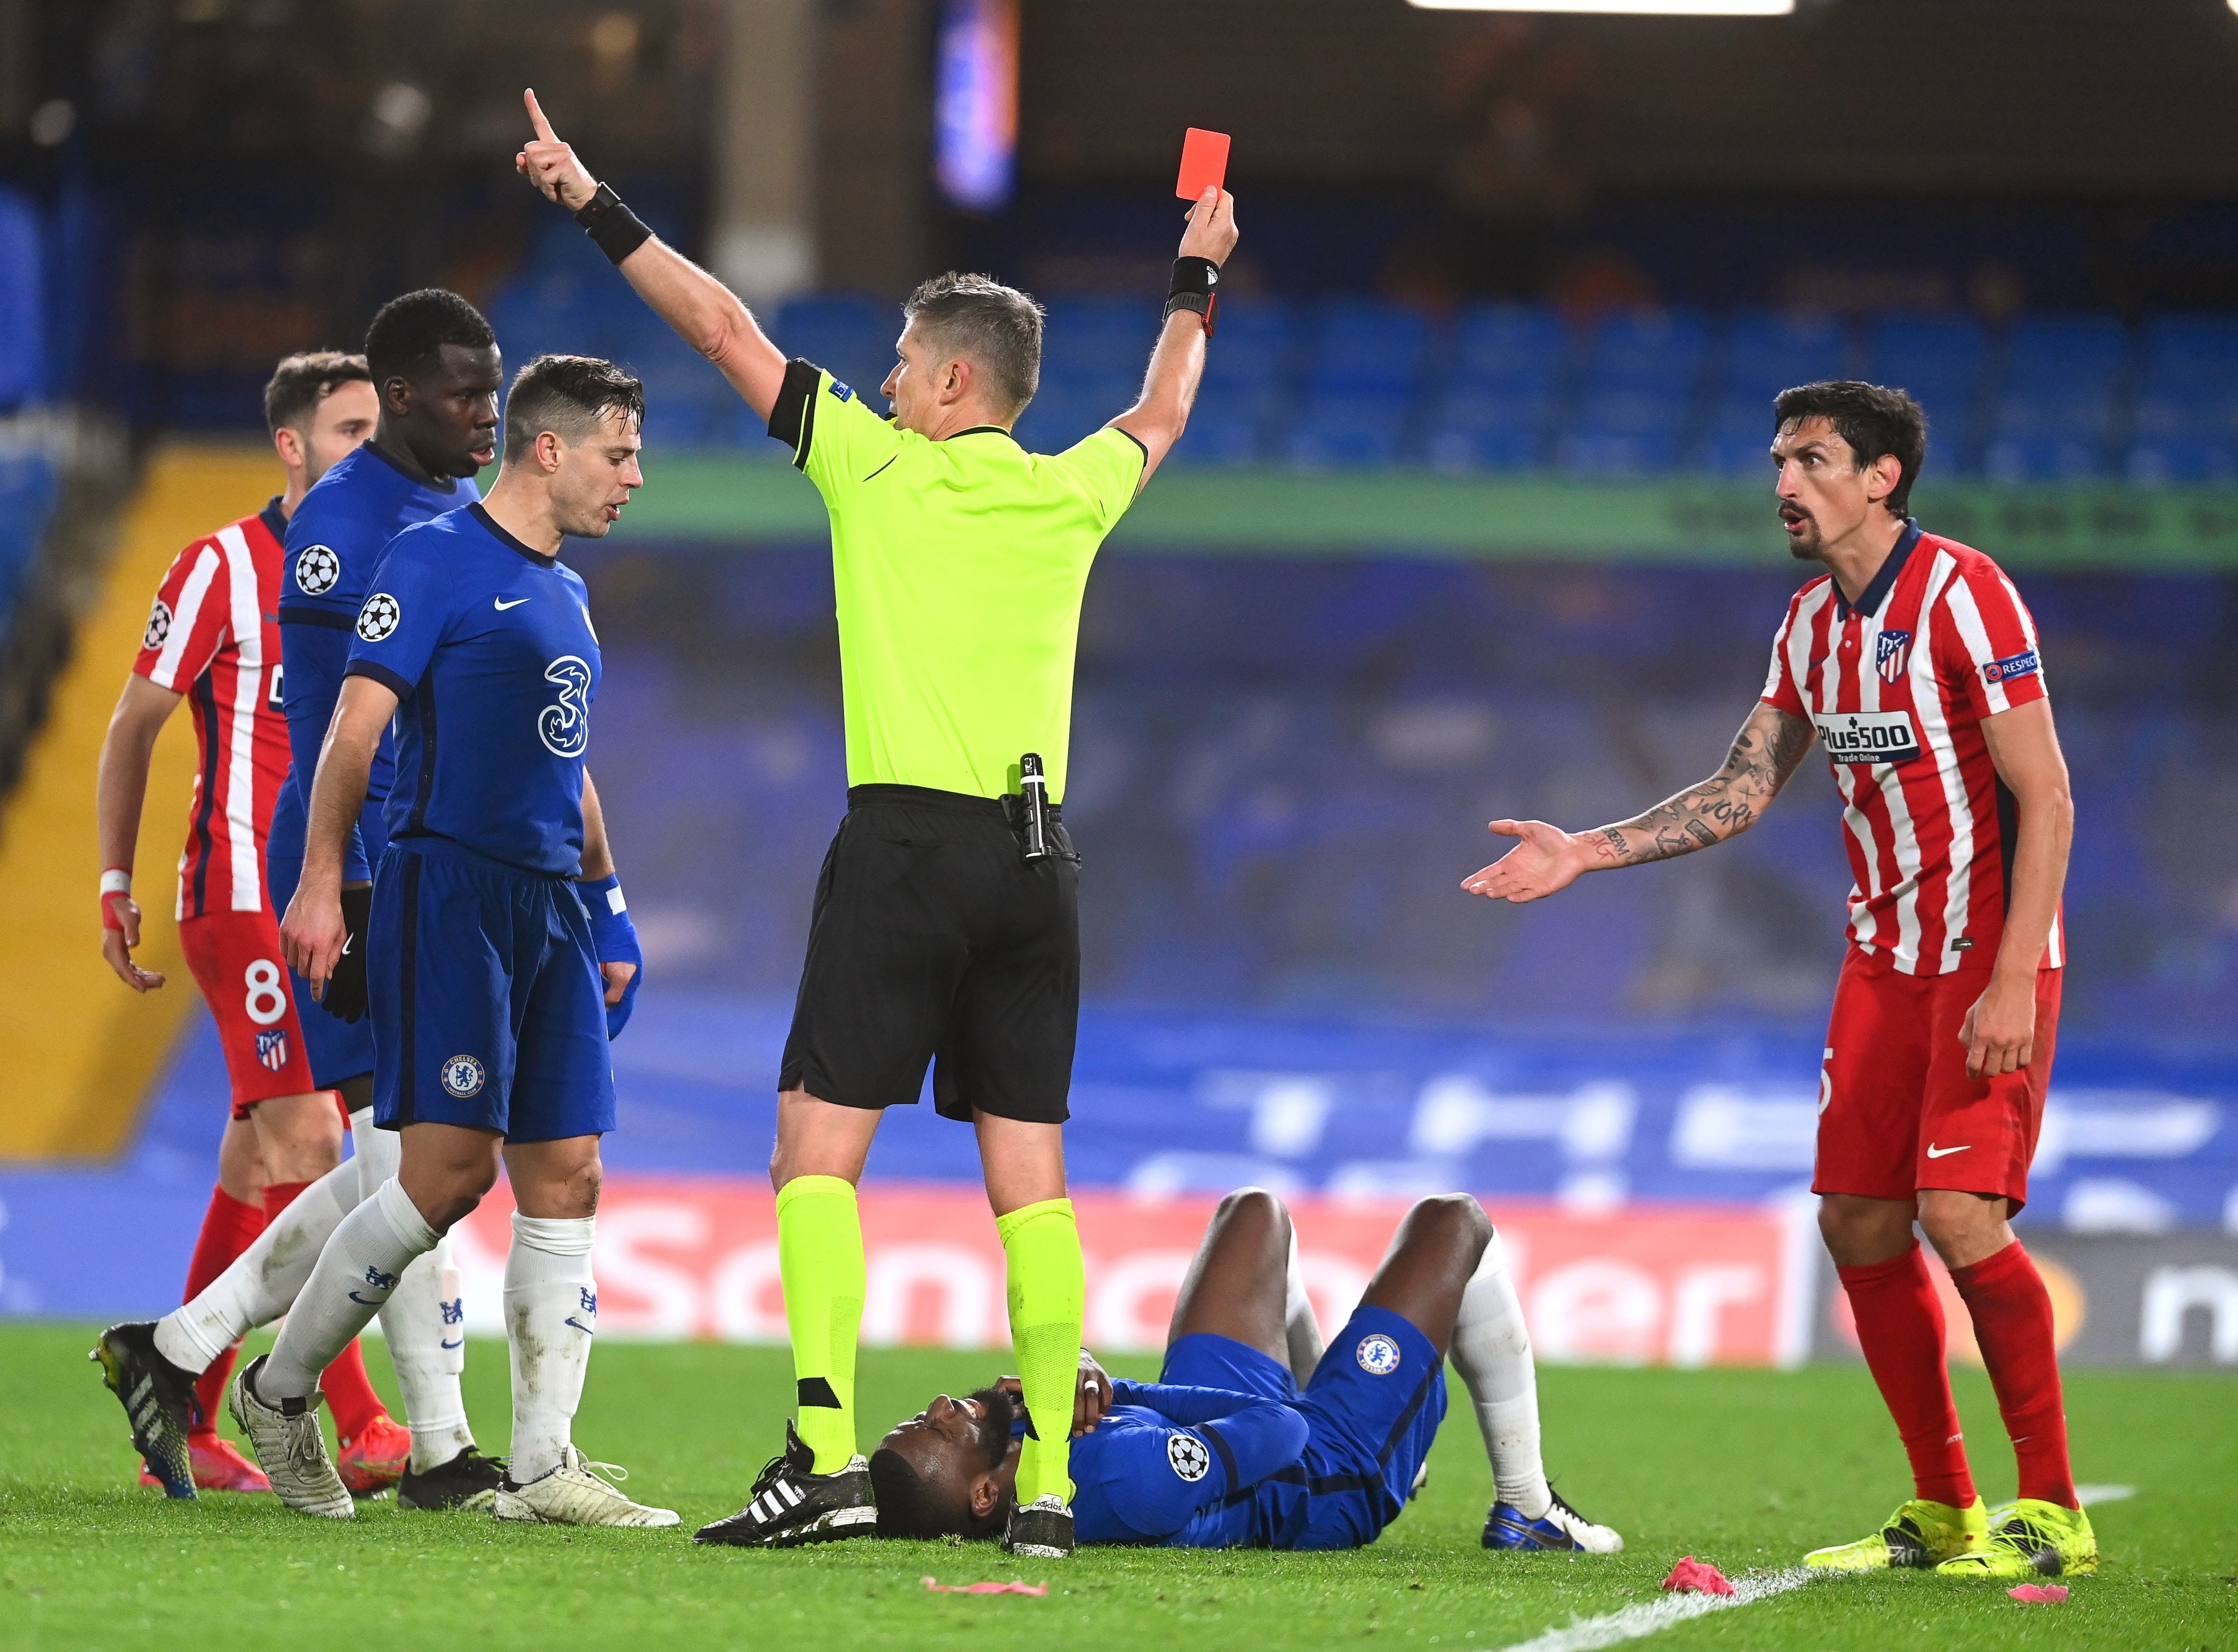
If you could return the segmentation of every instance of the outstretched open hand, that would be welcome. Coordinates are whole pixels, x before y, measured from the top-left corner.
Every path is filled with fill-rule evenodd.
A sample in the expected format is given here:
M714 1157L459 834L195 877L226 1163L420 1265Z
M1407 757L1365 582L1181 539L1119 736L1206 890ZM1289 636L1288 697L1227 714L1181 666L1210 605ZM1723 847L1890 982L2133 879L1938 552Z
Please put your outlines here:
M536 135L516 156L516 169L546 196L572 211L580 210L597 194L598 183L576 156L571 146L560 139L545 116L533 89L524 89L524 102Z
M1489 898L1520 902L1543 898L1566 887L1586 869L1585 860L1572 836L1543 822L1500 819L1487 823L1493 834L1521 840L1503 856L1463 881L1464 890Z

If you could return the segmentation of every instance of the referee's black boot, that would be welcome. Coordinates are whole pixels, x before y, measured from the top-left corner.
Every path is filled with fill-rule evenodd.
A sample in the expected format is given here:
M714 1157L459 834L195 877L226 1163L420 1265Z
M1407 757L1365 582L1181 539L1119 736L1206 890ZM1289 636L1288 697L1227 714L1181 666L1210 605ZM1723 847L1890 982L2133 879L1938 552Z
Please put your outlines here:
M824 1476L813 1472L814 1455L788 1421L785 1451L768 1464L752 1486L748 1504L737 1514L700 1528L693 1536L696 1543L738 1546L788 1547L877 1535L877 1510L866 1459L858 1452L838 1472Z
M1047 1494L1027 1505L1012 1505L1003 1540L1003 1550L1010 1554L1037 1558L1068 1558L1075 1550L1074 1517L1069 1507L1054 1494Z

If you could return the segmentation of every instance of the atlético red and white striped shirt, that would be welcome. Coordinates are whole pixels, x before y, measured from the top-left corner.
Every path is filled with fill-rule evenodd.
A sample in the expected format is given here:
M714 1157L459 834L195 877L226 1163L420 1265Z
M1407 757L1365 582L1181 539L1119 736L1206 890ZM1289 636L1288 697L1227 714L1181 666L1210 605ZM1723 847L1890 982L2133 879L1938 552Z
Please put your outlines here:
M1798 591L1776 640L1763 701L1814 724L1844 803L1844 836L1856 882L1849 901L1849 937L1862 951L1888 954L1903 974L1936 975L1994 957L2002 937L2017 821L2014 798L1997 776L1981 727L1986 718L2047 694L2033 619L2010 581L1987 555L1910 525L1854 606L1826 575ZM2043 966L2064 964L2063 925L2055 921Z
M281 650L277 618L285 522L275 499L268 507L189 545L174 560L159 589L133 670L158 687L185 694L192 704L199 757L187 843L179 862L178 918L222 910L255 910L267 904L262 850L278 793L288 770L289 746L281 695Z

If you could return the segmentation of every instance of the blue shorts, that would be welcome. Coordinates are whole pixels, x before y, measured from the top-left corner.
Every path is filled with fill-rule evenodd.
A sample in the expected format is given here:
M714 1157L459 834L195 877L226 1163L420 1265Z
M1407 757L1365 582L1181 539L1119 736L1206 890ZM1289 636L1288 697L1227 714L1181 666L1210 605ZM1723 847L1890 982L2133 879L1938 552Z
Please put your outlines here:
M289 970L292 989L314 1086L330 1089L348 1080L372 1073L375 1063L372 1021L367 1015L351 1024L328 1013L314 999L308 981ZM300 806L289 807L290 787L282 790L266 844L266 882L274 911L283 917L300 881L303 845L303 824Z
M1248 1393L1290 1404L1307 1417L1310 1431L1302 1464L1261 1483L1254 1494L1254 1542L1283 1550L1341 1550L1366 1546L1400 1514L1447 1408L1443 1361L1428 1338L1400 1314L1361 1305L1331 1342L1301 1394L1287 1366L1247 1345L1211 1332L1186 1336L1168 1347L1160 1381Z
M586 914L571 880L509 868L444 840L416 838L387 847L377 869L367 942L371 1018L376 1047L375 1120L383 1128L432 1121L493 1131L516 1142L603 1134L614 1128L615 1104L602 986Z

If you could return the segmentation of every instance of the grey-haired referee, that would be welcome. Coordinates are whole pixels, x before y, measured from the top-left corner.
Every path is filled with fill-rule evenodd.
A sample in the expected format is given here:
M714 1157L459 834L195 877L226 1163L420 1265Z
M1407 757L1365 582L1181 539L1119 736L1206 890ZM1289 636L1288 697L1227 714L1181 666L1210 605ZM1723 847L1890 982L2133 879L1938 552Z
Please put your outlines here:
M842 659L850 806L822 869L794 1021L784 1054L773 1176L798 1420L740 1513L701 1530L701 1542L778 1547L874 1533L881 1477L914 1473L889 1453L870 1464L857 1452L852 1390L865 1268L855 1188L884 1107L916 1101L930 1061L937 1110L973 1125L1008 1264L1010 1325L1030 1427L1003 1531L1012 1553L1061 1556L1073 1549L1069 1448L1077 1389L1089 1422L1109 1403L1108 1385L1078 1381L1084 1290L1079 1240L1065 1186L1062 1140L1076 1028L1079 971L1076 862L1061 823L1078 617L1089 568L1100 545L1182 433L1202 372L1220 268L1238 241L1229 195L1209 189L1192 209L1142 391L1135 406L1062 455L1029 454L1010 432L1037 387L1043 315L1030 297L983 276L948 274L923 284L908 301L882 420L853 388L804 360L787 361L734 294L652 235L553 133L530 92L526 105L536 134L516 166L545 195L570 208L645 301L725 374L823 493L831 517ZM1010 1395L999 1387L950 1405L958 1450L977 1450L991 1420L1007 1438ZM975 1528L991 1529L1003 1510L970 1510Z

